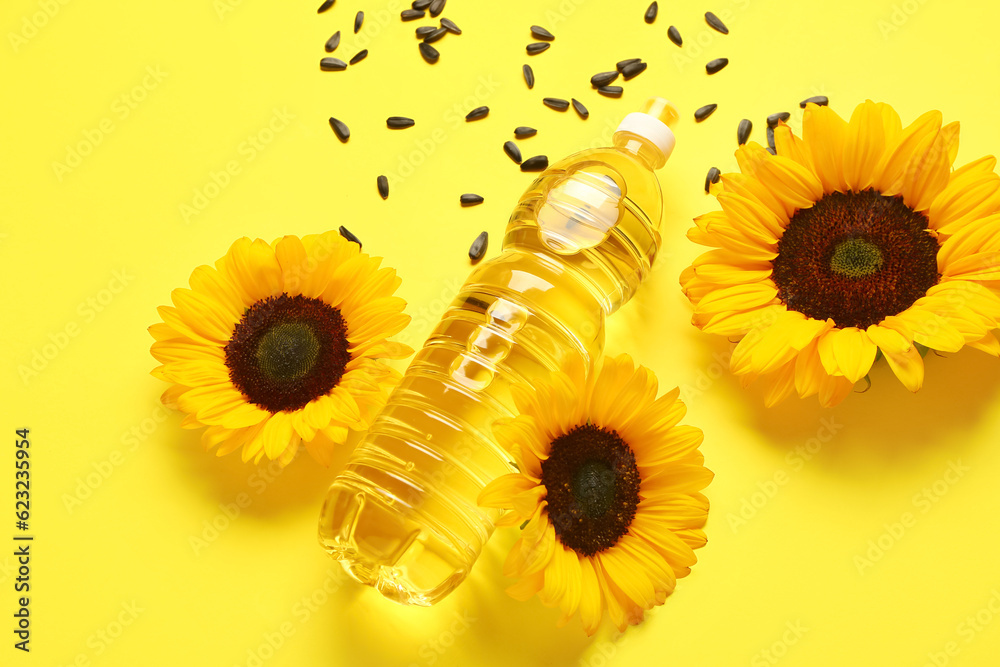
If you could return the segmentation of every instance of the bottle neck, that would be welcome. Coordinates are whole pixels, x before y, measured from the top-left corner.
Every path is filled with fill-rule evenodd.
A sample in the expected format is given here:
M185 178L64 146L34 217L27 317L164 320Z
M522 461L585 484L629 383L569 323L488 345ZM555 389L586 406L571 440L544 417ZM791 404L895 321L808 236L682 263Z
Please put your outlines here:
M652 170L658 169L665 164L666 159L662 151L649 140L635 133L623 130L619 130L613 134L613 145L636 156Z

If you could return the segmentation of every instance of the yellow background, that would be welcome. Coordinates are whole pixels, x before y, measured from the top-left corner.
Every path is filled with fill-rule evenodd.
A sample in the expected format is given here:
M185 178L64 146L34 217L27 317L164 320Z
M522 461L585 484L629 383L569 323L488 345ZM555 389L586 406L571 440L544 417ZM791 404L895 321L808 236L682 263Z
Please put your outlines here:
M733 171L736 125L743 116L754 120L754 139L763 143L766 114L791 109L793 129L800 128L799 99L825 93L842 116L867 97L893 104L907 123L930 107L963 124L959 164L1000 149L996 2L916 0L662 2L656 23L643 23L646 1L552 0L493 3L452 0L444 12L465 30L438 43L442 60L433 68L419 58L412 23L400 23L401 3L340 0L329 13L316 15L318 1L86 2L82 0L7 0L0 11L0 82L0 245L3 372L0 425L9 440L20 426L32 429L31 655L13 649L13 446L2 448L0 556L0 664L9 665L253 665L389 665L959 665L994 665L1000 649L998 546L1000 400L997 362L976 351L927 358L927 387L912 396L881 367L872 372L872 389L829 411L796 397L768 411L757 388L744 391L720 365L731 344L694 331L676 276L700 250L683 238L692 217L716 206L700 189L710 165ZM498 534L467 583L434 609L401 608L348 581L316 545L316 519L332 474L303 457L281 474L206 455L177 415L160 408L146 328L195 266L215 261L237 236L272 238L347 226L400 273L415 324L402 337L419 344L468 271L468 244L485 228L495 256L508 213L529 181L500 151L517 124L538 127L538 136L518 143L526 157L543 152L553 159L608 140L614 123L652 93L670 97L682 110L676 153L661 173L666 199L663 254L647 286L609 325L608 352L627 351L655 370L663 387L682 385L690 407L687 421L705 429L704 454L714 472L708 542L693 573L645 624L619 637L607 626L587 640L576 621L556 629L556 611L506 598L500 563L514 535ZM587 79L628 57L642 57L650 64L617 101L596 95ZM324 41L340 28L344 60L365 45L372 54L344 73L319 72ZM542 96L578 97L590 108L589 121L542 107ZM537 22L558 36L549 51L528 59L529 26ZM354 136L342 146L326 123L331 114L348 122ZM729 37L710 31L701 16L712 9L730 25ZM417 127L392 133L383 124L388 115L412 116ZM481 103L491 107L489 118L470 124L453 120ZM97 145L67 172L67 152L88 141ZM696 126L690 113L710 101L720 105L714 116ZM730 67L709 78L702 65L714 57L730 57ZM391 196L382 202L374 185L379 173L391 175ZM458 195L480 193L486 204L461 210ZM526 90L519 68L529 61L537 84ZM45 364L36 375L21 375L38 351ZM674 23L686 41L680 50L665 38ZM350 30L358 8L369 16L360 35ZM197 215L184 215L199 193L210 195Z

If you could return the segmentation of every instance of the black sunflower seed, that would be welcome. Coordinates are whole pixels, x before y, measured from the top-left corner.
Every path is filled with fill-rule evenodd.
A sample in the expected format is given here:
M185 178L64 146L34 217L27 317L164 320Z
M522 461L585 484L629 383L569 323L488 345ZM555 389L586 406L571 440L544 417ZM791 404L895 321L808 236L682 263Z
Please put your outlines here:
M415 0L411 3L411 7L416 10L426 10L430 5L432 0Z
M723 34L729 34L729 30L725 24L712 12L706 12L705 19L708 25L717 31Z
M779 122L787 122L790 117L790 112L778 112L773 114L772 114L767 117L767 127L776 127Z
M589 112L585 106L575 98L571 98L572 104L574 109L578 114L581 118L586 119L589 117Z
M619 86L603 86L598 88L598 92L603 95L609 97L620 97L623 93L623 87Z
M828 97L820 95L808 98L799 103L800 108L806 108L807 103L813 103L819 106L827 106L829 102Z
M709 61L706 65L706 72L710 75L714 74L727 66L729 62L727 58L719 58Z
M647 68L647 63L639 61L640 62L634 62L627 65L621 70L622 75L625 80L629 80L641 73Z
M357 243L359 245L359 249L362 245L361 242L356 235L351 232L344 226L339 226L339 232L342 237L349 241Z
M766 133L768 147L776 150L775 142L774 129L773 127L768 127Z
M489 111L489 106L481 106L474 109L468 113L465 117L466 121L472 121L477 120L484 117L488 115Z
M738 127L737 137L739 146L747 142L752 131L752 122L748 119L742 119L739 124Z
M535 55L540 53L546 50L550 47L550 43L546 42L535 42L527 45L526 50L529 55Z
M717 108L718 104L711 104L698 108L694 113L694 117L697 122L701 122L710 116Z
M520 164L522 160L521 152L517 146L513 141L506 141L503 146L504 151L515 163Z
M415 125L415 121L411 118L398 116L393 116L386 119L387 127L393 129L402 129L411 127Z
M347 142L350 136L350 131L347 125L341 121L331 116L329 120L330 125L338 138L342 143Z
M439 51L431 45L425 42L421 42L419 45L420 52L425 61L431 64L438 62L439 58Z
M769 146L766 149L768 153L774 156L776 156L776 149L773 148Z
M413 9L402 10L400 17L401 16L402 21L409 21L425 17L425 12L421 10Z
M334 4L336 0L325 0L319 7L317 10L317 13L322 13L326 11L331 8Z
M514 129L514 133L516 138L525 138L533 136L537 134L537 130L534 128L526 126L520 126Z
M377 178L377 188L380 195L383 200L387 199L389 192L388 178L384 175L379 175Z
M641 62L641 58L632 58L630 59L623 60L616 63L616 70L622 73L623 68L633 63Z
M428 7L431 17L438 17L442 12L446 4L446 0L432 0Z
M426 37L438 29L433 26L421 26L416 29L415 33L417 37L422 39Z
M469 248L469 258L474 262L478 262L485 255L488 245L488 233L484 231L478 235Z
M364 11L359 11L356 15L354 23L354 34L358 33L362 26L364 21Z
M324 71L341 71L347 68L347 63L335 57L326 57L320 60L321 69Z
M719 169L715 167L711 167L708 172L706 176L704 189L706 194L710 192L710 186L720 180L721 173Z
M682 46L683 40L679 31L675 26L670 26L667 33L669 38L671 42L678 46Z
M443 16L440 20L440 24L447 30L457 35L461 35L462 33L461 29L451 20Z
M353 57L349 61L350 65L354 65L364 59L368 54L368 49L364 49L359 52Z
M555 36L545 28L537 25L532 25L530 29L532 36L538 40L551 41L555 39Z
M570 104L566 99L547 97L543 99L543 104L555 110L564 111L568 108Z
M477 205L483 202L484 198L478 194L470 193L460 195L460 204L463 206L472 206Z
M617 79L620 73L616 70L612 71L604 72L593 75L590 80L592 86L597 88L608 85Z
M445 28L441 27L435 29L424 37L424 41L427 43L432 43L437 41L443 37L449 31Z
M522 172L542 171L548 167L548 160L546 155L537 155L522 161L520 168Z
M340 42L341 36L341 32L337 30L327 41L325 45L325 50L328 52L333 52L338 46Z
M657 2L653 1L649 6L645 12L644 19L647 24L651 24L655 21L658 11L658 7Z
M535 80L532 68L528 64L522 66L523 77L529 90L533 88Z

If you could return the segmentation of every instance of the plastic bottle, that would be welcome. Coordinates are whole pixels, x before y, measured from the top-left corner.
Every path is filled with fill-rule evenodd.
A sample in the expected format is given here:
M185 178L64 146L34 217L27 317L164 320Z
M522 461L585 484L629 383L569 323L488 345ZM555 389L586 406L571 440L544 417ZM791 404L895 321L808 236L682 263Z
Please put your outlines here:
M530 382L576 358L589 369L603 352L604 318L629 300L649 271L660 244L661 191L654 172L666 162L675 142L669 126L677 119L676 109L662 98L653 98L623 120L613 137L613 147L584 150L550 166L526 191L512 213L499 256L477 266L407 370L401 382L329 491L320 516L319 542L355 578L402 604L432 605L464 580L492 532L497 511L478 508L476 498L487 482L513 470L508 453L495 443L490 430L495 419L512 416L511 382Z

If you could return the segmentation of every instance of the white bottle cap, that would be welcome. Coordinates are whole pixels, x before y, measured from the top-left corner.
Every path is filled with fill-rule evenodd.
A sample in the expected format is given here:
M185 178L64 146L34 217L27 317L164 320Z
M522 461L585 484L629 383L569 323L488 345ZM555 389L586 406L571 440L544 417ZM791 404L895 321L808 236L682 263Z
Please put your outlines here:
M618 126L617 131L623 131L635 134L649 141L662 153L664 160L670 157L676 142L675 136L669 127L659 119L646 113L634 112L627 115Z

